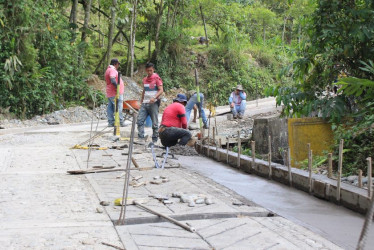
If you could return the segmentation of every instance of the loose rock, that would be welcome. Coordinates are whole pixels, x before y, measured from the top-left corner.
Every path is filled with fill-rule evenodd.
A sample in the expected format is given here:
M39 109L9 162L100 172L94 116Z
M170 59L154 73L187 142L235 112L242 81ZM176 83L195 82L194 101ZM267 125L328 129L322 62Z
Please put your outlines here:
M110 202L106 201L102 201L101 200L100 205L105 206L109 206L110 204Z

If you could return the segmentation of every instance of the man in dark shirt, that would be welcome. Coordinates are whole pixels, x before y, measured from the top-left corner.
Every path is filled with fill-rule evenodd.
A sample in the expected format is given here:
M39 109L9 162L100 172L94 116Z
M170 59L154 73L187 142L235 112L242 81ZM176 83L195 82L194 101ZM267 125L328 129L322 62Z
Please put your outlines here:
M161 140L162 145L166 147L170 147L177 144L184 145L193 146L194 142L191 138L192 137L191 133L187 129L187 120L185 114L185 106L187 102L186 96L182 94L178 94L177 97L173 101L173 103L166 107L163 114L162 119L161 125L159 131L159 136Z

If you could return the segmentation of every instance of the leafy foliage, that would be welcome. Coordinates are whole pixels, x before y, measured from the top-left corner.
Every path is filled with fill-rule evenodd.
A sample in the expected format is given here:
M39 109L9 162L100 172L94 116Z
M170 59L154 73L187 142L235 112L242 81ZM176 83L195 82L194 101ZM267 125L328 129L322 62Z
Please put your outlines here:
M77 44L71 43L73 37L70 31L70 27L63 20L62 12L56 11L58 6L54 2L48 1L43 3L30 1L15 1L2 4L4 8L2 23L5 29L0 34L0 45L1 49L0 58L0 81L4 84L0 84L0 107L10 107L10 111L21 117L29 117L36 114L41 114L75 104L79 105L90 104L96 95L94 91L88 87L84 80L86 75L84 65L78 64L79 50L85 44ZM99 102L103 102L103 96L98 93L97 98Z

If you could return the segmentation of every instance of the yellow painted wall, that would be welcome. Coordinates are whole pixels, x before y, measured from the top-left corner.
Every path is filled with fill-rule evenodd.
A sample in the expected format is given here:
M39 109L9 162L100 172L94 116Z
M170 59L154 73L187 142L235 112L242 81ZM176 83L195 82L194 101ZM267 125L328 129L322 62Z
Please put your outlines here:
M298 162L305 160L308 156L307 147L307 143L311 143L311 147L313 155L322 155L324 151L328 151L333 143L333 133L331 128L331 124L326 122L321 118L306 118L288 118L288 138L290 150L291 158L292 159L291 163L293 167L299 167Z

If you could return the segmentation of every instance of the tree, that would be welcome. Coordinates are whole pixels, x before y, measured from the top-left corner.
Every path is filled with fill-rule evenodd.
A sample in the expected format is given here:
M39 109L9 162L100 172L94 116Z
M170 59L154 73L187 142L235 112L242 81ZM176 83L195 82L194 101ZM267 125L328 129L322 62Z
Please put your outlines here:
M112 0L111 14L110 27L109 25L108 39L107 56L107 63L109 66L111 58L112 42L115 25L116 13L117 0Z
M266 29L271 27L275 24L276 20L276 14L270 10L264 7L256 7L250 10L250 17L255 25L260 26L262 29L263 41L264 45L266 41Z

